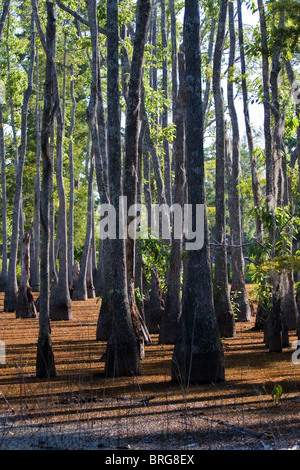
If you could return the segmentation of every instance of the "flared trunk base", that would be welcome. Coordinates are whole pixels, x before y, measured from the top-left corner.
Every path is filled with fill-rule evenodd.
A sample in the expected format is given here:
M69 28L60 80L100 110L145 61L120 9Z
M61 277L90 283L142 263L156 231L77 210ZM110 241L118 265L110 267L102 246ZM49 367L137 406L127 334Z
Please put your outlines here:
M56 376L56 371L54 357L52 349L52 345L49 336L45 336L38 339L37 349L36 368L36 378L43 378L48 379Z

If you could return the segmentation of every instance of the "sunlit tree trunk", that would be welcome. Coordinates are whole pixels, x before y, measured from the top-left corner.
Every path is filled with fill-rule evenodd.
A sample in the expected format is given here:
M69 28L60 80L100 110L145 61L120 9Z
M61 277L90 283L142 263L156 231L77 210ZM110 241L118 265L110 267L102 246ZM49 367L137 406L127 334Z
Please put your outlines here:
M30 235L26 232L23 237L21 255L21 277L20 284L17 296L16 307L16 318L36 318L37 314L33 296L31 288L29 284L30 274Z
M55 21L53 4L47 1L47 24L46 37L43 42L46 53L46 68L44 94L44 104L42 124L41 144L42 154L42 179L41 202L41 264L40 271L41 281L39 311L39 330L37 347L36 368L36 376L40 378L48 378L56 376L56 369L52 346L50 319L50 265L49 261L50 245L49 233L50 221L51 176L53 172L53 162L51 157L50 144L51 127L53 119L54 89L52 68L54 63L55 33ZM32 0L32 6L34 10L36 23L38 26L39 20L37 9L36 0Z
M216 316L218 321L221 336L227 337L231 337L235 335L235 324L233 311L231 306L228 282L227 259L226 236L225 205L225 122L223 92L221 86L221 71L222 57L224 48L226 24L228 1L222 0L220 6L217 36L215 45L213 71L213 89L215 106L216 128L216 168L215 191L216 220L215 239L216 237L214 278L214 300Z
M177 336L179 321L182 309L181 282L182 265L183 243L183 239L172 238L170 261L170 268L168 274L167 292L166 297L165 308L160 325L159 336L159 342L163 344L174 344ZM176 126L176 135L174 141L174 145L173 158L175 158L175 175L174 204L179 204L182 209L185 201L185 192L186 188L185 183L185 91L184 87L185 61L184 53L180 52L179 57L180 84L178 97L174 114L174 122Z
M207 218L205 212L204 223L204 244L202 248L197 250L188 250L188 262L187 279L179 328L172 359L172 378L187 386L191 383L215 383L224 380L224 369L223 352L214 310L211 272L210 268ZM186 59L186 76L185 80L186 100L186 151L187 171L188 201L193 207L193 222L195 227L195 212L197 204L205 204L203 130L201 90L201 77L200 30L199 5L198 0L186 0L185 5L184 30L184 44Z
M242 234L241 213L239 187L240 181L240 142L238 116L236 111L234 99L233 74L235 58L236 41L234 19L234 4L230 2L228 6L229 10L230 55L229 58L229 71L227 92L229 113L230 114L232 133L232 159L227 151L227 157L231 158L228 167L229 185L228 189L231 241L231 260L232 268L231 297L234 299L235 311L237 321L250 321L251 317L251 312L246 290L244 270L244 261L242 245Z
M22 197L23 175L27 142L27 123L29 103L31 97L33 93L33 75L35 56L35 37L34 22L32 17L30 30L31 38L30 55L30 59L28 71L28 79L27 88L24 94L24 98L22 107L21 122L21 142L16 177L13 214L13 223L10 250L10 257L7 281L4 302L4 311L9 312L15 311L18 287L17 284L17 277L16 273L17 265L18 247L20 223L20 214Z
M105 375L110 376L133 376L141 374L140 353L139 343L132 320L127 287L125 242L117 233L116 238L111 240L112 249L111 256L112 286L109 300L112 317L112 333L107 343L105 369ZM107 3L107 92L108 114L108 151L109 171L110 201L116 212L116 227L119 227L119 199L121 195L121 154L120 121L119 72L119 63L118 40L119 36L118 19L118 0L112 0Z

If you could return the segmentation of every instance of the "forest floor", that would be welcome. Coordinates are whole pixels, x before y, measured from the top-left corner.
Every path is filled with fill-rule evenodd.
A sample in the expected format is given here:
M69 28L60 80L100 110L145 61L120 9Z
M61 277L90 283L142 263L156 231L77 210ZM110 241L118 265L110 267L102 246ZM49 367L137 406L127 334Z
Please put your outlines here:
M191 386L187 389L171 381L170 375L173 346L159 345L155 334L151 345L146 346L146 357L142 362L143 376L128 378L106 378L103 373L105 364L101 360L106 344L95 340L96 327L100 305L96 298L83 302L73 302L73 321L52 322L52 340L58 376L48 381L35 378L35 366L38 319L16 319L14 313L3 313L3 294L0 294L0 345L5 345L6 363L0 365L0 449L29 449L33 450L52 449L75 449L194 450L244 450L300 449L300 365L292 362L293 347L285 348L282 353L269 353L263 345L263 333L253 329L254 322L237 323L237 337L223 339L225 359L226 377L225 383ZM280 385L283 394L276 400L274 394ZM290 344L297 339L295 331L290 331Z

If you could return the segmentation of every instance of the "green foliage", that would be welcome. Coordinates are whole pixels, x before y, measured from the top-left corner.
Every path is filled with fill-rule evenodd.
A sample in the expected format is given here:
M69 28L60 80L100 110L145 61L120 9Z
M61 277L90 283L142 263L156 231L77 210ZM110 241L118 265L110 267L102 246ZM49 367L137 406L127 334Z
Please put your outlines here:
M170 260L170 245L164 241L160 239L153 237L149 231L148 238L143 238L139 237L137 241L137 249L142 253L144 273L149 282L151 278L151 269L156 269L158 274L159 279L163 290L165 290L166 286L166 274L169 266Z
M271 393L272 399L275 405L278 405L280 400L282 396L283 391L281 385L277 384L275 384L273 389Z
M252 280L256 285L257 300L263 305L266 312L270 312L272 305L272 290L273 286L271 280L273 272L282 273L288 271L296 272L300 270L300 252L297 251L295 254L291 254L291 250L293 241L292 233L295 238L299 235L300 219L300 208L298 203L295 210L292 214L289 207L282 208L278 207L274 215L265 208L261 209L260 213L264 226L264 228L267 233L261 243L255 243L249 247L248 254L252 261ZM272 237L270 239L270 232Z

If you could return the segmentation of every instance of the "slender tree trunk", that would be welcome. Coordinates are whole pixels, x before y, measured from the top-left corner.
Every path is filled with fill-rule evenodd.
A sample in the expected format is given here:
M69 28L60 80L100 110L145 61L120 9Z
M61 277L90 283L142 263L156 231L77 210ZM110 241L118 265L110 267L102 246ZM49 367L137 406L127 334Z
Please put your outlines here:
M130 77L129 81L127 102L125 134L124 185L124 194L127 198L127 202L128 208L137 204L138 163L138 142L141 101L141 91L144 51L150 13L150 0L137 2L137 14L136 27ZM127 215L127 236L125 244L126 246L126 264L129 300L134 303L130 305L133 317L133 322L137 329L136 333L139 341L141 341L140 321L135 300L135 269L136 243L134 237L128 233L129 226L135 224L135 216Z
M166 9L165 0L161 0L161 28L162 44L163 52L162 75L162 88L164 99L167 100L168 98L168 74L167 51L168 47L166 29ZM167 205L171 206L172 197L171 182L171 174L170 153L168 140L164 139L163 143L164 151L164 176L166 197ZM165 103L162 114L162 128L165 129L168 127L168 107Z
M4 99L2 103L2 101L5 97L1 95L0 100L0 147L1 169L1 176L2 198L1 202L2 204L1 214L2 218L2 269L0 279L0 291L4 292L6 288L8 271L7 266L7 207L6 184L5 157L5 142L3 124L3 111L2 104L4 104ZM7 15L8 15L9 11L10 0L6 0L3 6L2 14L0 20L0 42L1 44L3 30Z
M269 70L269 63L267 34L267 30L263 0L258 0L259 13L260 17L261 42L262 50L262 71L263 81L264 113L264 127L265 149L266 175L266 198L268 207L272 212L275 208L274 191L275 191L274 184L274 165L271 129L271 111L270 104L271 100L270 93Z
M94 159L92 154L88 184L88 200L87 217L86 234L84 248L81 261L80 270L78 278L73 294L72 299L75 300L88 300L87 277L87 271L90 253L91 251L92 222L93 201L92 196L93 185L94 171Z
M183 240L172 237L170 267L168 275L168 288L166 297L165 308L160 325L159 338L159 342L163 344L174 344L176 339L182 309L181 286L182 259L183 247ZM176 111L174 117L174 122L176 126L176 136L174 140L175 174L174 204L179 204L183 210L185 199L185 121L185 94L184 85L185 63L184 53L180 52L179 55L180 87L176 105Z
M230 53L229 64L228 91L227 90L229 113L230 113L232 132L232 161L230 162L228 175L229 177L229 183L228 194L230 219L231 241L231 258L232 270L231 297L233 298L236 311L236 319L239 321L250 321L251 317L251 312L246 290L244 271L244 260L242 246L242 233L241 214L239 189L240 177L240 148L239 125L234 100L234 90L232 76L235 60L236 41L234 19L234 10L233 3L230 2L228 6L229 10ZM229 151L226 155L230 156Z
M23 237L21 259L21 279L17 297L16 308L16 318L36 318L37 314L33 296L31 288L29 284L30 274L30 235L26 232Z
M187 280L179 329L174 349L172 361L172 378L187 386L191 383L207 383L223 381L225 373L224 368L222 347L214 311L211 273L210 269L207 218L205 211L204 224L204 244L202 249L188 251L188 265ZM186 0L185 5L184 30L184 43L186 59L186 80L185 84L186 96L186 150L187 170L188 202L193 205L193 223L195 227L195 216L196 204L205 204L203 129L201 94L201 60L199 34L200 24L198 0Z
M2 269L0 279L0 291L3 292L5 291L7 282L7 275L8 271L7 266L7 205L6 186L5 151L5 145L3 123L3 116L2 103L0 103L0 147L1 169L1 183L2 195L1 202L2 206L1 210L2 222Z
M126 264L125 244L123 239L118 236L111 241L112 250L111 254L112 288L109 301L112 318L112 333L107 343L105 369L105 375L110 376L133 376L141 374L140 353L140 346L132 320L127 287ZM120 105L118 89L119 89L118 42L119 33L118 28L118 0L111 0L107 5L107 90L108 112L108 151L110 195L110 201L116 212L116 227L119 227L119 198L121 194L121 151L120 128Z
M30 275L31 281L31 287L33 292L39 292L40 286L40 275L39 271L40 265L40 202L41 180L40 162L41 158L41 115L42 113L39 104L39 66L38 55L36 52L36 106L35 110L36 122L36 172L34 184L35 190L34 218L33 227L32 253L31 258L31 263L30 267L31 271Z
M243 104L245 125L251 169L252 181L253 199L256 210L256 234L258 241L262 241L262 234L263 230L260 212L261 202L262 198L261 193L261 189L257 171L257 164L254 149L254 142L250 118L248 100L248 95L246 73L246 64L244 46L243 24L241 0L237 0L238 21L239 29L239 46L241 65L241 69L242 77L241 82L243 98Z
M216 24L216 20L214 16L214 14L213 13L210 19L211 23L211 25L210 34L208 48L207 59L207 66L210 66L213 58L213 52L215 36ZM206 119L207 113L209 109L209 104L211 85L211 76L210 72L207 73L206 84L203 99L203 116L204 128L205 130L206 123Z
M52 57L53 63L52 70L52 76L56 113L57 128L56 131L56 179L59 204L57 226L57 234L59 245L59 264L58 281L56 285L52 286L50 300L50 318L53 320L72 320L72 310L69 290L68 273L68 257L67 234L67 219L66 198L63 177L63 146L64 124L64 118L62 110L59 89L55 58L54 53ZM56 36L56 27L54 21L53 26L53 32Z
M20 225L20 215L22 195L23 173L25 158L27 143L27 119L29 103L33 90L33 75L35 56L35 34L33 16L31 22L30 35L31 33L30 60L28 74L28 81L27 88L24 95L21 118L21 138L20 151L16 176L16 181L14 201L12 235L10 249L10 257L7 281L4 302L4 311L9 312L15 311L18 287L16 274L18 250L19 233Z
M45 79L44 102L41 142L42 156L42 179L41 202L41 263L40 272L41 280L39 318L39 329L37 349L36 368L36 375L40 378L48 378L56 376L55 362L52 347L50 320L50 274L49 269L50 265L49 261L50 243L49 235L50 219L51 177L53 170L53 162L51 157L50 144L51 126L53 119L53 78L52 69L54 62L55 32L54 21L55 23L53 3L47 2L47 22L46 39L44 44L46 48L46 70ZM39 23L36 0L32 0L32 6L34 10L36 23Z
M72 278L72 273L74 262L74 167L73 144L73 133L75 122L75 118L76 102L74 92L74 80L75 79L71 78L70 85L70 89L72 104L71 114L71 118L69 130L69 177L70 181L69 200L69 216L68 239L68 274L69 286ZM73 77L74 71L74 67L72 64L70 70L71 77Z
M214 284L214 300L216 316L218 321L221 336L228 337L235 336L235 324L233 312L230 300L228 281L227 260L226 235L225 210L225 126L224 105L221 84L221 64L224 47L226 23L228 0L221 0L217 36L215 46L213 70L213 88L215 105L216 127L216 179L215 183L216 227L216 238L215 261Z
M0 42L1 42L3 30L7 15L8 15L10 3L10 0L5 0L3 7L3 8L0 20Z
M106 204L110 202L108 179L107 137L106 122L103 103L99 57L100 55L98 37L97 2L93 1L86 2L89 20L89 25L91 33L92 59L91 64L92 76L90 98L89 104L87 110L87 120L90 132L92 143L92 150L95 160L95 168L96 178L101 204ZM103 283L101 290L102 300L97 324L96 337L97 340L106 340L110 337L111 328L110 307L107 301L111 287L112 280L111 277L111 240L108 238L100 241L103 249L99 251L103 256L101 260L101 268ZM97 291L101 286L96 286Z

